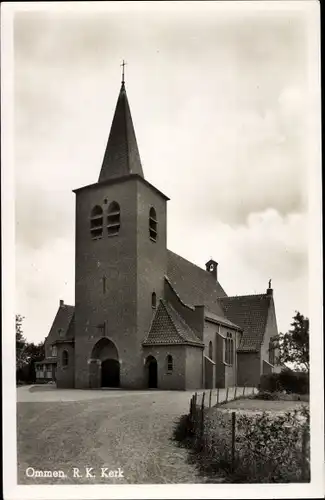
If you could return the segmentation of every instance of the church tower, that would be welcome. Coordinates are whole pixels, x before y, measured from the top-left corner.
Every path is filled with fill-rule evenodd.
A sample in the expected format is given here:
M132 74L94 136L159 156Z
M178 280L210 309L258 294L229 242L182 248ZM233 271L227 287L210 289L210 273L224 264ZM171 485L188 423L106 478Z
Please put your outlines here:
M82 388L108 386L119 386L129 388L145 387L144 359L141 344L149 329L155 309L156 301L163 297L164 281L167 263L166 234L166 203L168 198L146 180L144 176L125 86L123 65L122 82L99 177L98 182L75 190L76 198L76 231L75 304L75 388Z

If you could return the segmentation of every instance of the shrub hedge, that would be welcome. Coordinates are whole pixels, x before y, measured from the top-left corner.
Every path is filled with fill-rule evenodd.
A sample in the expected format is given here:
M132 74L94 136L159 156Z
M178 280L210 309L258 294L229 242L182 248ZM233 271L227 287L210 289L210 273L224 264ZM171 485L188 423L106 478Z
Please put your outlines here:
M174 438L187 447L192 448L192 459L199 469L202 475L210 477L215 482L223 481L237 483L273 483L306 482L310 481L310 472L309 455L310 451L309 436L309 411L305 406L301 408L284 414L271 415L264 412L257 414L252 413L237 415L235 446L235 463L232 467L231 432L231 412L221 411L217 409L205 410L204 423L204 436L200 431L200 425L194 432L190 432L189 420L183 415L178 422L174 434ZM305 449L302 442L303 432L307 436Z
M288 369L284 369L279 373L274 373L266 375L262 375L260 380L259 389L261 391L271 392L285 391L289 393L305 394L309 394L309 374L305 372L295 372Z

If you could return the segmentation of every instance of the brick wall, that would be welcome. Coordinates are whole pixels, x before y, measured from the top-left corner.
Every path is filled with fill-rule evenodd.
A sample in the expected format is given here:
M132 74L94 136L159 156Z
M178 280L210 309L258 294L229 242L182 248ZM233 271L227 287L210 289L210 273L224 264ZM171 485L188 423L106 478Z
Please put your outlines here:
M71 344L63 343L57 345L58 349L57 364L56 378L57 388L73 388L75 381L75 360L74 355L75 357L74 346ZM67 366L63 366L62 361L62 356L65 349L68 353L68 359L69 361Z
M143 363L142 361L144 375L146 373L145 368L145 361L149 355L153 356L157 361L158 369L158 388L168 390L186 390L186 346L148 346L143 348ZM173 369L172 373L167 373L167 355L171 355L173 358ZM146 380L146 388L148 384Z
M192 346L186 346L186 389L199 389L204 387L203 382L203 348Z
M241 352L237 354L238 371L237 382L238 386L256 386L259 384L260 376L260 352L249 352L245 353Z
M204 343L205 345L204 354L209 357L209 343L211 340L213 347L213 360L216 364L215 369L215 383L216 387L222 387L234 386L236 383L237 375L237 361L236 352L240 339L240 333L233 329L225 326L206 321L204 328ZM231 332L234 340L234 344L233 365L231 366L225 364L224 359L224 338L227 334L227 332Z
M158 298L163 295L163 285L166 268L166 200L151 188L134 177L124 182L105 185L100 184L77 192L76 207L76 249L75 322L76 388L89 388L89 361L94 344L104 335L98 326L105 323L105 334L115 345L119 353L121 386L127 388L138 388L145 387L141 342L147 333L152 317L151 295L154 290ZM105 225L105 216L107 208L113 200L120 205L121 215L121 225L118 236L108 236ZM95 205L101 205L104 213L104 228L102 240L91 240L89 214ZM158 238L156 243L149 240L149 212L151 205L156 209L158 222ZM103 279L104 275L106 279L106 291L103 290Z
M264 335L263 342L261 346L261 356L260 360L261 364L260 373L264 373L264 367L263 360L269 362L269 343L272 337L278 334L274 302L273 297L270 297L270 304L268 312L267 322Z

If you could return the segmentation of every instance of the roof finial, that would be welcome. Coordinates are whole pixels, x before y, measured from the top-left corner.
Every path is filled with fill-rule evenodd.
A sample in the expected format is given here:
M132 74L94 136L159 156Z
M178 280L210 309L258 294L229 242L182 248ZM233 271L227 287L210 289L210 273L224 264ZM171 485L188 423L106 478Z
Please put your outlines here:
M271 289L271 279L269 279L268 286L269 289Z
M125 66L126 64L124 60L123 61L121 65L122 67L122 85L124 85L125 81L124 79L125 75Z

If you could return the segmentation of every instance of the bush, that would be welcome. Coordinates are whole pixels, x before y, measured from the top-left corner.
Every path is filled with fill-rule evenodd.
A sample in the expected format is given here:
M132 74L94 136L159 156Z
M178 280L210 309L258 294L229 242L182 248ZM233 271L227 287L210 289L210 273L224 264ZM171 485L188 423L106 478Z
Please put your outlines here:
M276 392L260 391L259 393L251 396L251 399L264 400L270 400L274 401L278 400L287 401L298 401L309 402L309 394L303 394L289 393L289 394L282 392Z
M253 399L266 400L278 400L278 394L277 392L261 391L259 393L253 396Z
M274 416L266 413L237 415L234 468L232 467L231 444L232 440L231 429L231 412L227 412L216 409L204 411L204 433L203 438L198 424L194 437L189 418L185 414L179 419L174 434L174 438L191 448L192 452L188 458L196 465L204 476L208 476L213 482L225 481L235 483L274 483L305 482L309 480L309 411L305 406L300 409L281 415ZM304 432L307 437L307 444L304 458L302 452L302 437Z
M190 418L188 414L185 414L180 417L176 423L173 433L173 439L179 442L179 443L186 444L193 435L192 430L192 428L190 422Z
M266 375L262 375L260 381L259 387L260 391L265 392L271 392L285 391L289 393L305 394L309 394L309 374L305 372L295 372L288 369L284 369L279 373L274 373Z
M263 413L259 415L249 416L245 415L239 416L237 424L236 449L237 453L235 470L233 476L233 482L296 482L309 481L309 449L306 449L306 457L302 456L302 436L304 432L309 436L309 410L303 407L298 410L274 417ZM307 473L302 470L303 457L305 459L308 469Z

